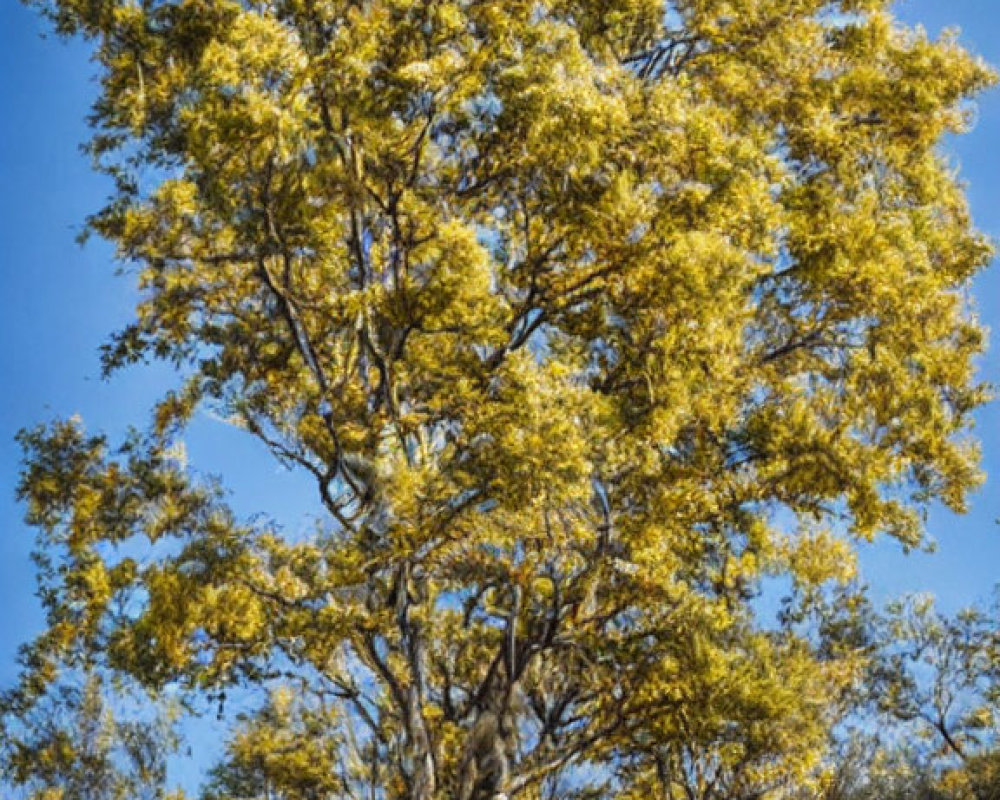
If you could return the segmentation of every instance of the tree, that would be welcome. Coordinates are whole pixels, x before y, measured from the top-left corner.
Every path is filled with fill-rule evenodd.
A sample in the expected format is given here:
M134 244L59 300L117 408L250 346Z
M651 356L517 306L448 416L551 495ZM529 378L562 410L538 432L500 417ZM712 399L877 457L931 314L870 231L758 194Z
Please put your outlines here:
M883 615L866 610L857 620L868 641L867 675L858 685L860 692L852 707L854 722L861 725L845 731L835 750L835 776L823 796L829 800L864 800L868 798L926 798L930 800L996 800L1000 795L1000 781L997 713L1000 700L1000 644L996 608L969 607L949 616L937 610L933 598L926 595L911 595L891 604Z
M950 617L937 611L931 597L911 596L893 604L882 622L884 649L874 664L873 687L877 690L880 710L909 727L916 740L928 743L923 762L945 768L945 784L951 797L990 800L1000 794L1000 783L997 779L997 736L1000 728L1000 634L996 622L996 609L967 608Z
M59 32L93 40L102 75L91 152L117 189L89 229L113 242L144 293L135 318L103 351L106 372L153 357L173 363L184 378L155 408L149 429L116 446L71 420L26 432L21 496L39 533L50 626L26 664L25 681L42 697L51 676L80 663L140 682L154 697L167 683L191 697L231 693L288 698L238 732L216 784L294 797L442 798L657 796L778 796L813 773L826 740L819 682L850 680L805 637L783 644L756 623L751 601L763 576L784 575L807 587L850 573L850 540L885 533L912 547L922 541L921 508L937 499L958 510L977 478L975 449L965 437L970 414L985 398L971 368L984 340L964 292L991 252L970 224L962 190L936 145L968 125L967 101L994 77L949 36L936 42L896 24L882 0L433 0L274 0L41 0ZM208 406L313 480L327 516L315 538L300 542L266 521L237 519L222 492L173 456L189 418ZM331 764L306 787L278 752L255 753L244 736Z
M176 745L169 719L150 719L146 716L114 709L105 701L101 678L94 673L75 681L64 681L53 687L43 701L23 705L24 699L14 694L4 698L4 712L11 717L20 707L23 725L5 726L0 751L5 769L14 785L26 791L29 800L171 800L165 794L166 761Z
M992 614L985 610L968 607L951 618L938 612L930 596L912 596L892 605L883 624L886 633L884 653L878 664L881 709L904 722L917 724L926 738L933 740L947 756L965 761L997 731L1000 697L1000 634Z

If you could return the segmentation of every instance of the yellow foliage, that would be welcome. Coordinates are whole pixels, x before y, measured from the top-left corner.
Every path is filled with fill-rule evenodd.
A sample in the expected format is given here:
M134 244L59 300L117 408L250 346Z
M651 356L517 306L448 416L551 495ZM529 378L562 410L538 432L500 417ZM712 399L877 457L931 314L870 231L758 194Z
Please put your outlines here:
M767 577L786 577L804 594L853 578L853 541L888 533L909 547L923 542L922 509L937 499L959 510L978 479L976 450L966 439L971 412L986 398L972 369L985 337L963 296L991 250L971 225L961 185L937 150L942 136L968 127L967 100L995 79L949 35L938 41L898 25L882 0L544 0L434 1L47 0L59 29L91 37L102 76L92 149L120 190L91 226L139 268L137 317L104 351L107 371L151 357L173 362L185 383L156 407L151 431L114 450L73 422L28 432L21 494L39 531L50 624L33 677L44 686L54 664L89 655L150 688L218 698L232 684L274 695L233 731L217 797L241 783L294 800L364 792L391 800L534 798L577 778L595 791L613 774L618 796L783 797L788 786L815 786L835 698L857 671L853 652L825 660L805 636L780 642L755 624L751 599ZM313 480L326 513L313 536L291 537L260 519L243 525L173 448L198 408L207 408L264 444L278 461ZM147 551L146 560L116 561L117 544Z

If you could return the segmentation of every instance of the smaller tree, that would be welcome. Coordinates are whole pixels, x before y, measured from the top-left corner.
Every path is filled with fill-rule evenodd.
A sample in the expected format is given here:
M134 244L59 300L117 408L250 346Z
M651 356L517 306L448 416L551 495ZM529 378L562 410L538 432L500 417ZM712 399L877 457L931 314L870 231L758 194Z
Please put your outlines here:
M873 680L878 708L901 722L911 725L921 739L934 743L930 756L966 763L995 744L1000 724L1000 634L996 627L995 616L981 609L967 608L950 617L940 613L929 595L914 595L892 604L880 624L886 645L876 665Z
M307 687L285 686L273 691L267 704L255 713L245 716L228 745L225 759L213 769L202 795L203 800L228 800L232 798L265 798L269 800L312 800L353 796L349 788L363 778L367 770L377 770L377 763L361 763L357 758L345 757L345 734L356 742L359 735L353 731L349 720L322 697L314 697ZM376 748L369 748L371 754L377 756Z
M676 800L744 800L784 797L796 789L815 789L828 737L832 698L841 693L845 676L842 662L821 663L801 639L782 642L777 635L749 634L702 655L706 662L701 670L682 670L694 677L677 684L685 687L685 696L679 699L675 713L653 719L634 734L628 748L634 755L629 766L629 800L652 797Z
M3 697L4 724L0 734L0 769L8 782L30 800L180 800L180 796L166 791L167 759L177 745L168 719L149 720L147 715L130 715L107 702L104 681L97 673L91 673L76 680L68 676L48 687L44 695L28 699L26 688ZM116 692L119 704L124 704L124 694Z
M995 609L967 608L951 616L941 613L929 595L911 595L891 604L882 615L867 607L854 618L854 624L839 629L851 640L864 644L869 668L853 699L852 717L858 724L840 737L835 746L835 765L823 796L824 800L1000 800L1000 753L997 749L1000 712L1000 638Z
M905 745L887 747L878 734L864 733L855 728L845 738L837 752L838 762L835 774L822 795L822 800L955 800L940 785L939 776L917 750Z

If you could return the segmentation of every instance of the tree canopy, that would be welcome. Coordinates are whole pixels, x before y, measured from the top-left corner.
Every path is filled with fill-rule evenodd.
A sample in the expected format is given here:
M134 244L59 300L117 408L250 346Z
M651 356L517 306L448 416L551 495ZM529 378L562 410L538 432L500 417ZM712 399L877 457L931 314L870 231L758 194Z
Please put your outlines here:
M25 431L21 496L35 530L47 630L23 651L23 682L5 701L8 740L25 755L39 739L38 710L70 679L197 708L238 693L257 709L233 724L227 754L206 785L205 798L496 800L503 798L786 798L824 786L830 730L865 669L866 651L814 621L830 584L853 578L853 541L887 535L919 547L928 503L960 510L979 477L969 414L987 398L972 369L984 341L966 290L992 252L971 224L962 187L938 145L970 124L969 101L994 74L947 35L937 41L897 23L884 0L45 0L36 4L61 33L91 39L101 73L90 151L116 191L88 228L111 242L143 293L134 318L102 351L106 374L151 358L175 365L179 383L154 407L148 427L117 443L71 419ZM238 517L223 490L180 457L186 425L204 408L264 443L278 462L313 479L324 514L309 537L288 536L277 520ZM753 603L767 578L787 579L800 612L794 625L764 626ZM14 773L38 797L91 798L58 770Z

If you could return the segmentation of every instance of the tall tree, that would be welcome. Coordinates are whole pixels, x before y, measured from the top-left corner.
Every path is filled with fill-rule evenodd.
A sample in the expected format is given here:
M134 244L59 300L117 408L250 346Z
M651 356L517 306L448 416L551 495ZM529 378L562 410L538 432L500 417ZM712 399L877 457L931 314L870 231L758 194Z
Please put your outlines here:
M814 771L824 738L822 698L851 677L804 637L787 642L756 628L750 601L763 575L786 575L807 586L849 573L851 537L894 536L909 547L922 540L920 509L934 499L960 510L977 477L975 448L965 438L970 412L985 398L971 368L984 340L964 292L991 252L970 223L961 187L937 149L942 136L967 128L967 100L994 77L950 38L935 42L894 22L884 0L247 0L41 0L59 31L92 39L102 74L91 151L118 189L89 227L114 243L144 292L135 320L103 352L107 372L152 357L175 363L185 379L156 406L149 430L116 447L71 421L28 432L21 494L39 534L50 627L26 660L25 682L41 697L52 675L81 662L141 682L153 695L168 682L194 696L240 690L271 698L235 737L212 790L301 798L366 797L405 800L620 796L775 797ZM312 477L329 519L309 541L284 538L275 525L237 520L220 493L171 455L193 413L208 406L266 444L277 460Z

